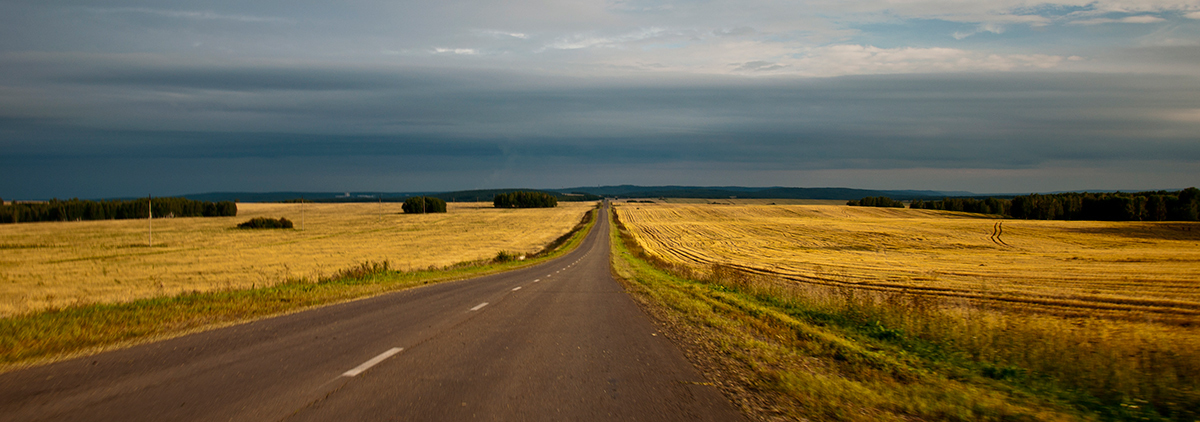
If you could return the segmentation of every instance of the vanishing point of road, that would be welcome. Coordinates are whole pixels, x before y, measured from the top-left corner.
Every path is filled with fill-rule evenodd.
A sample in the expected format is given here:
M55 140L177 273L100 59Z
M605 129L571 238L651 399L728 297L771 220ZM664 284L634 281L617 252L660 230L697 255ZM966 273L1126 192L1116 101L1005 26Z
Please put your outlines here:
M626 420L649 421L743 420L742 416L715 387L710 386L612 278L609 263L609 222L603 215L578 249L547 263L500 274L426 286L8 373L0 375L0 421L295 421Z

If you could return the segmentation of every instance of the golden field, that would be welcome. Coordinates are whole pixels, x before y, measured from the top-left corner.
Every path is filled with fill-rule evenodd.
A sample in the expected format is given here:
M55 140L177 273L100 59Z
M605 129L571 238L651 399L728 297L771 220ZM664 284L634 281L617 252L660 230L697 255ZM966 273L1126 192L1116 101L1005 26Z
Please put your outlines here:
M494 257L499 251L534 252L570 230L594 204L566 202L549 209L494 209L490 203L449 203L447 214L403 215L400 203L304 204L302 217L300 204L239 204L237 217L153 219L153 247L148 247L147 220L119 220L10 224L0 225L0 317L73 304L115 302L194 291L259 287L294 279L317 279L366 261L388 261L393 269L423 269ZM253 217L285 217L296 223L294 230L240 230L234 226Z
M874 420L1200 420L1200 224L1121 222L1002 220L979 215L940 211L809 205L717 205L629 203L615 207L629 251L617 251L616 271L644 303L662 303L649 308L694 338L692 353L709 360L717 379L739 380L726 391L766 419Z
M971 214L927 210L809 205L624 204L617 208L620 217L647 251L666 260L706 271L717 262L758 274L774 276L807 283L924 294L971 301L1014 305L1059 313L1134 313L1151 318L1194 320L1200 313L1200 224L1190 223L998 220Z

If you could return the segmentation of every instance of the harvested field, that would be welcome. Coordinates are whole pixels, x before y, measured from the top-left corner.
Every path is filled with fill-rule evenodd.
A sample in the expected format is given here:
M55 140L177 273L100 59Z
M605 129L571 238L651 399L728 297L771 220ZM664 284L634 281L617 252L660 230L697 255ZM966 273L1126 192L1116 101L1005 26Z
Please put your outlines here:
M620 217L650 254L706 272L715 264L724 264L751 272L812 284L846 286L876 291L918 293L976 303L1062 314L1111 315L1193 323L1200 314L1200 224L1190 223L998 220L971 214L924 210L808 205L772 205L625 204L617 208Z
M553 209L494 209L490 203L451 203L447 214L402 215L400 203L357 203L353 204L305 204L302 218L300 204L239 204L238 217L154 219L153 224L153 247L147 247L147 220L121 220L11 224L0 225L0 317L72 304L114 302L186 292L259 287L299 278L317 279L366 261L389 262L392 268L401 270L443 266L494 257L499 251L534 252L573 228L594 203L563 203ZM288 218L295 223L295 230L241 230L233 227L254 217Z

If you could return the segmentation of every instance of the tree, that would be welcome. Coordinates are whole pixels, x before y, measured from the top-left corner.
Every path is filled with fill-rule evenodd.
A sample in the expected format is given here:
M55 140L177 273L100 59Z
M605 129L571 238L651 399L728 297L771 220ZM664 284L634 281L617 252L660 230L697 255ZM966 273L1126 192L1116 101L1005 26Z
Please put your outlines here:
M544 192L540 192L518 191L505 194L497 194L494 198L494 207L499 208L549 208L557 206L557 200L554 196Z
M285 218L274 219L263 217L257 217L237 225L238 228L245 229L291 229L294 227L292 222Z
M447 207L445 201L438 198L421 196L419 197L412 197L407 199L402 206L402 210L406 213L414 214L429 213L443 213L447 212Z

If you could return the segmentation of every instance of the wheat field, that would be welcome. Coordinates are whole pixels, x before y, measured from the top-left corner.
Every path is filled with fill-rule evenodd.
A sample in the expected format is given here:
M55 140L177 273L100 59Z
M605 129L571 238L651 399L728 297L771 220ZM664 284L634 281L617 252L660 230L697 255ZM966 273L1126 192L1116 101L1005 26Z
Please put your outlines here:
M635 282L672 310L729 345L729 368L751 367L756 373L752 389L762 385L780 392L780 406L796 406L796 417L826 412L838 420L844 409L862 407L901 419L1004 420L1197 420L1200 402L1200 223L1168 223L1012 220L942 211L819 205L721 205L625 203L615 209L635 252L666 274L637 270L629 252L624 261ZM881 361L914 364L916 376L898 376ZM879 354L878 359L847 359L842 346Z
M125 220L0 224L0 317L75 304L116 302L194 291L259 287L294 279L317 279L366 261L387 261L392 268L403 270L442 266L494 257L499 251L534 252L570 230L594 204L568 202L549 209L494 209L490 203L450 203L446 214L402 215L401 203L305 204L294 204L240 203L237 217L183 218L154 219L150 228L146 220ZM253 217L285 217L296 223L294 230L241 230L234 226ZM153 247L149 246L149 230L153 234Z
M978 303L983 302L1056 313L1133 314L1141 318L1193 321L1200 315L1200 224L1190 223L999 220L971 214L926 210L808 205L625 204L618 207L619 216L646 250L668 261L706 271L714 264L725 264L751 272L807 283L853 287L870 290L918 293Z

